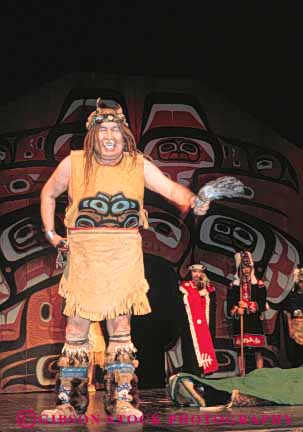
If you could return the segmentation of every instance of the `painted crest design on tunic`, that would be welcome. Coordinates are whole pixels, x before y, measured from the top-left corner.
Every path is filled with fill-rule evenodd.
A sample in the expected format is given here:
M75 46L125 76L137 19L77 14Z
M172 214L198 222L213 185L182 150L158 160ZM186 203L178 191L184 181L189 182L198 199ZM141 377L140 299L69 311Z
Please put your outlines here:
M118 193L114 195L110 195L99 191L94 197L85 198L81 200L78 207L79 211L79 215L76 220L75 226L79 228L84 227L107 227L130 228L139 227L140 211L139 201L127 198L123 193Z

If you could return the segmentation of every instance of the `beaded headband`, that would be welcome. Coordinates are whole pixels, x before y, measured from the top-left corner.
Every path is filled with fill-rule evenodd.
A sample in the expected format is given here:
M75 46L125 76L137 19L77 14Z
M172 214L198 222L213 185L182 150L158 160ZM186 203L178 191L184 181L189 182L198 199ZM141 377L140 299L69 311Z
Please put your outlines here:
M111 122L122 123L126 123L124 114L107 114L98 115L94 116L91 122L91 125L93 125L105 122Z
M100 124L104 122L111 122L122 123L128 126L125 115L123 113L122 109L120 105L113 101L103 101L99 97L96 102L96 110L91 113L87 120L86 125L87 129L90 129L97 124ZM104 113L101 111L106 111L107 110L115 111L110 113L106 112Z
M198 270L203 271L207 268L202 264L194 264L190 266L189 265L189 270L193 271Z

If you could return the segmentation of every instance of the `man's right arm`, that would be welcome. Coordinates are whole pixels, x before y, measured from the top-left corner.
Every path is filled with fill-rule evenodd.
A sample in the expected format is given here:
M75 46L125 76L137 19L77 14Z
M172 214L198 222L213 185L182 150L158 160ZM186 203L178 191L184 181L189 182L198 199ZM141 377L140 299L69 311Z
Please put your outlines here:
M56 198L68 189L69 182L71 175L71 160L69 155L60 163L47 182L44 186L41 192L41 216L43 224L45 231L52 231L52 239L48 239L53 246L55 247L59 244L62 239L62 237L55 232L55 218Z

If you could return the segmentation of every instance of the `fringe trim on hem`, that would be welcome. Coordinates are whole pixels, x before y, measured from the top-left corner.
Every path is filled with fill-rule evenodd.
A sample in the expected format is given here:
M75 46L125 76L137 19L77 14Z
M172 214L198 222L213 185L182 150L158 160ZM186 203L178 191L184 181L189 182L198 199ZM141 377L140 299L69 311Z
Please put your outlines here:
M137 351L137 349L132 342L128 342L126 343L117 345L109 346L107 350L108 355L109 354L113 353L115 354L122 353L126 353L130 354L138 352Z
M83 345L80 347L78 347L72 346L67 343L65 343L62 349L62 354L69 357L73 357L77 355L80 356L86 355L87 357L89 354L89 348L88 344Z
M91 321L99 321L116 318L121 315L145 315L151 312L150 304L146 295L145 292L137 293L130 298L126 299L118 305L112 309L108 308L107 312L103 311L104 312L89 311L82 305L77 302L73 294L65 291L63 286L61 284L59 292L66 300L66 305L63 313L67 316L79 316L83 318L89 319Z

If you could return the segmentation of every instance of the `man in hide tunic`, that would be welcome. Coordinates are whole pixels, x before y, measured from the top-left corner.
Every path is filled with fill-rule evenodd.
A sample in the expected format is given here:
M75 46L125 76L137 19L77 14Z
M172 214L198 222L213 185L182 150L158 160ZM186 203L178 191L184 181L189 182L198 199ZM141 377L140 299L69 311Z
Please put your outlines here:
M208 374L215 372L218 368L218 365L209 328L210 304L211 304L210 297L215 296L215 289L208 279L205 273L205 268L203 264L194 264L189 267L191 274L191 280L182 282L179 289L183 295L184 311L186 316L182 321L183 325L181 331L181 345L183 361L182 371L196 375L201 377L201 373Z
M242 341L244 348L248 349L255 353L256 367L263 368L263 358L260 350L265 344L265 339L262 322L263 314L266 308L266 289L264 283L256 278L254 271L254 265L251 253L247 251L242 251L235 254L235 260L237 272L234 281L228 289L227 298L227 311L232 320L233 343L235 348L240 349L241 345L241 316L243 316L243 339ZM241 359L238 354L238 361Z
M205 214L210 204L198 202L196 195L187 188L167 178L156 166L137 151L134 137L128 126L120 105L113 102L97 99L97 109L89 116L83 150L74 151L61 162L43 189L41 195L41 213L47 239L54 246L67 253L67 262L58 290L65 299L64 313L68 316L66 331L66 341L59 361L60 377L57 383L58 396L56 409L42 412L46 417L85 413L88 405L87 381L88 355L88 332L91 321L107 320L109 339L105 361L105 410L113 416L141 417L142 413L138 409L135 369L138 365L135 355L136 350L131 339L130 316L147 314L151 311L147 296L148 284L144 276L142 242L138 227L149 226L143 206L144 186L160 194L180 207L184 211L192 207L197 215ZM54 222L56 197L68 190L69 203L65 217L67 242L56 232Z

